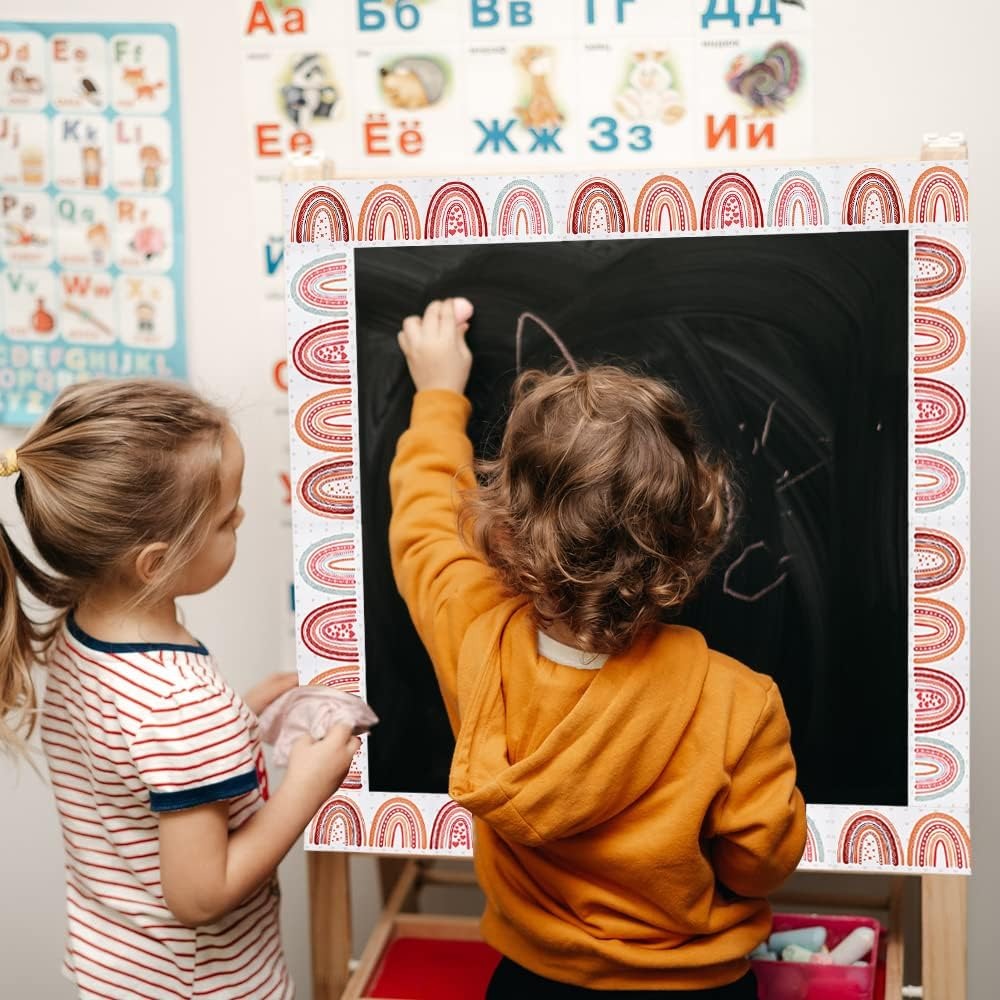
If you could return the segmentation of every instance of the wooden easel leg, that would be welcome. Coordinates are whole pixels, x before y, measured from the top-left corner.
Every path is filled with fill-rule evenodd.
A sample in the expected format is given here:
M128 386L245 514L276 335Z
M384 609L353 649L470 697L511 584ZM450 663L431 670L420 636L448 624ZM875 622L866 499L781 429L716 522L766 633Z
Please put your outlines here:
M890 890L888 920L888 931L886 953L885 1000L898 1000L902 995L904 968L904 938L902 922L903 918L903 896L905 888L904 877L892 877L890 884Z
M408 869L409 859L396 857L379 857L378 861L380 886L383 900L383 904L387 903L399 881L402 874ZM414 888L401 903L401 910L405 912L416 910L417 897L419 888L419 883L414 883ZM421 867L423 862L417 862Z
M349 869L349 855L341 852L307 852L310 911L311 954L314 1000L339 1000L348 981L352 934L351 923Z
M924 876L921 880L922 906L922 980L924 1000L967 1000L967 903L968 881L964 876Z

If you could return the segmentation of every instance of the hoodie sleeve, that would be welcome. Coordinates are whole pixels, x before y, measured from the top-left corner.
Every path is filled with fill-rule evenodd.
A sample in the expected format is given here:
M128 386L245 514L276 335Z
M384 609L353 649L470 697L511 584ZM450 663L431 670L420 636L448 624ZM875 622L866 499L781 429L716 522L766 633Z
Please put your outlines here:
M392 512L390 527L390 550L395 581L433 663L453 728L457 726L457 653L466 628L480 613L504 599L492 569L460 538L457 519L460 492L475 488L473 447L465 431L472 407L464 396L445 390L429 390L415 394L409 429L400 437L390 473Z
M750 897L764 897L775 891L796 868L804 850L806 834L805 804L796 784L796 767L790 744L790 728L777 687L771 683L749 741L731 776L728 794L717 802L710 817L711 852L713 866L719 880L735 894Z

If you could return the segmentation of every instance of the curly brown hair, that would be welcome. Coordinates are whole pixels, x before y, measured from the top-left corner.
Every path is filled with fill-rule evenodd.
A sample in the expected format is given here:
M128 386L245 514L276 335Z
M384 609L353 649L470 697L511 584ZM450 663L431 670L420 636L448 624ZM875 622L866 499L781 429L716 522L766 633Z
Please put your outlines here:
M680 394L661 381L611 366L597 366L572 374L523 373L515 383L512 407L497 459L478 463L481 487L465 496L460 518L464 529L511 592L529 596L540 628L558 623L570 630L583 650L610 654L626 650L643 630L660 619L663 611L683 604L707 574L713 560L726 543L733 514L733 493L726 463L707 454Z

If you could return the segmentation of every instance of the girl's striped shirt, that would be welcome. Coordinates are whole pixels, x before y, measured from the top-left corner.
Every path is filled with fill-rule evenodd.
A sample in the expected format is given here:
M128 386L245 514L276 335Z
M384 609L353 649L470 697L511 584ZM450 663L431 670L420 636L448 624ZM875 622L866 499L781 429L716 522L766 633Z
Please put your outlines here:
M166 1000L210 997L222 1000L286 1000L294 995L280 940L277 881L263 886L217 924L191 929L178 922L165 904L160 879L157 813L223 800L229 801L229 830L238 829L267 798L267 781L256 717L218 674L207 650L199 645L104 643L85 634L71 617L51 650L41 729L65 846L69 935L64 971L77 985L79 997Z

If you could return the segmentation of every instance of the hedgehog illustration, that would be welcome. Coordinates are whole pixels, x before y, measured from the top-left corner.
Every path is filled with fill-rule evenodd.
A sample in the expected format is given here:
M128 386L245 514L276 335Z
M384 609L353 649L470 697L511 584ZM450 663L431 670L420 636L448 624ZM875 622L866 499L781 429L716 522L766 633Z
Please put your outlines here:
M446 73L441 63L429 57L421 56L406 56L381 67L380 72L382 89L386 100L392 107L408 110L416 110L436 104L445 95Z

